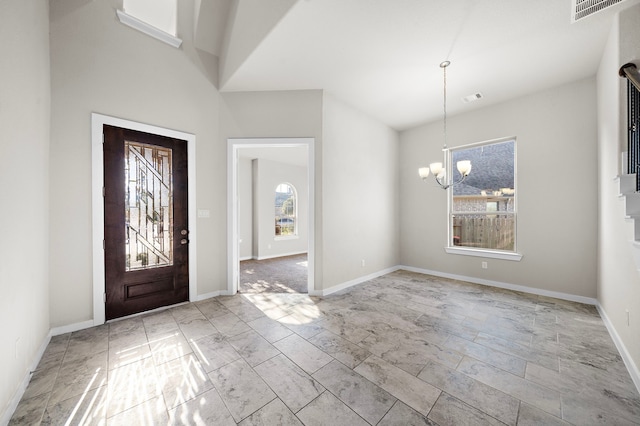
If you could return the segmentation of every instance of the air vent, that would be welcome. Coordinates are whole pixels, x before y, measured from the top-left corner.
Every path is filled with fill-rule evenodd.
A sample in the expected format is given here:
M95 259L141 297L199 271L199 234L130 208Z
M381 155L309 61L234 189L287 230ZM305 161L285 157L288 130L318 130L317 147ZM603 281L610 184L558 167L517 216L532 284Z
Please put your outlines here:
M482 99L483 95L482 94L478 92L464 97L462 99L464 103L468 103Z
M609 7L622 2L626 0L572 0L572 10L571 14L573 23L579 20L587 17L591 15L599 12Z

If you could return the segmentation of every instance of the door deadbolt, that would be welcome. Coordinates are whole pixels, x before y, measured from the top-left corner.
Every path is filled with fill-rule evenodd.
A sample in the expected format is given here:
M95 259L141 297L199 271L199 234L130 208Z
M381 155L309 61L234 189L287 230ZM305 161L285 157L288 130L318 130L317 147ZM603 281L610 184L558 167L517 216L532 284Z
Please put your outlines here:
M182 229L180 233L182 234L180 235L186 236L189 232L188 230L184 229Z

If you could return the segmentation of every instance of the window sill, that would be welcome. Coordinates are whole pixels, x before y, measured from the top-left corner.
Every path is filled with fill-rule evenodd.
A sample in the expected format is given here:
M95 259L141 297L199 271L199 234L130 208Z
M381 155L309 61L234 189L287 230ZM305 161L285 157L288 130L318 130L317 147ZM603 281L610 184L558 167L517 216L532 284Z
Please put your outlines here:
M176 48L179 48L182 43L182 39L176 37L163 31L120 10L116 10L117 16L121 23L159 40Z
M499 259L513 261L519 261L522 259L523 255L519 253L487 250L475 249L456 247L445 247L445 251L450 254L455 254L460 255Z
M288 240L292 240L299 239L299 236L297 235L289 235L287 236L275 236L274 239L276 241Z

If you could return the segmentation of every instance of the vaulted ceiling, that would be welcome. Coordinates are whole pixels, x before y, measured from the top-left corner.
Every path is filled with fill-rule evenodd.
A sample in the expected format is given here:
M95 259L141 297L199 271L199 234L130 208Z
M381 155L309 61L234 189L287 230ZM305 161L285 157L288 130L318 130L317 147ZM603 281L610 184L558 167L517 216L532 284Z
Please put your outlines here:
M595 75L616 11L640 3L640 0L627 0L574 23L571 18L572 0L567 0L200 0L203 4L208 1L227 8L228 15L223 42L219 40L221 91L248 91L322 89L395 129L402 130L440 118L442 114L442 71L438 64L445 60L452 61L448 71L448 113L453 114L500 102ZM483 99L465 104L461 98L479 92Z

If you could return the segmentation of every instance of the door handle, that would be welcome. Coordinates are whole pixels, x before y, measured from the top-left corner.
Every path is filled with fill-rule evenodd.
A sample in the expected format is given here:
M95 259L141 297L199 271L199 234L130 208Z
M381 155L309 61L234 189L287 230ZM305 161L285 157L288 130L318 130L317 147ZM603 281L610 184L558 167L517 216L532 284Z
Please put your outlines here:
M189 244L187 243L189 242L188 239L184 238L180 240L180 244L183 245Z

